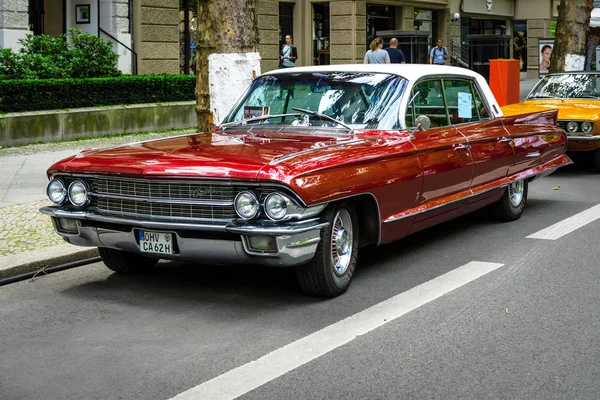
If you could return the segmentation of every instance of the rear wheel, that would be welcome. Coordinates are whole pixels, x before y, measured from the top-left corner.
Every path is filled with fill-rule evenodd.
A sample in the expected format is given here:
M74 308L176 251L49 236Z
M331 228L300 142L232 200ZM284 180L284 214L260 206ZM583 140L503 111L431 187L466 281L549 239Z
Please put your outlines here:
M118 273L127 274L142 273L155 266L159 260L154 258L147 257L137 254L122 251L108 248L98 248L101 259L109 269Z
M502 198L497 202L489 206L490 211L493 216L501 220L508 221L513 221L520 218L524 210L527 198L528 186L528 182L524 180L518 180L509 184Z
M346 291L352 279L356 267L359 243L359 237L358 222L354 206L346 201L328 211L327 218L331 224L322 230L321 237L315 256L309 263L296 267L297 280L303 292L310 295L328 297L333 297L341 294Z

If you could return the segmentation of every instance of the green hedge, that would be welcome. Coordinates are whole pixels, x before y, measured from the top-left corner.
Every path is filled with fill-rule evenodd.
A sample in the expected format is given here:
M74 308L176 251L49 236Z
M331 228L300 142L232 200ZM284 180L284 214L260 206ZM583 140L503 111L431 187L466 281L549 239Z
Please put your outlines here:
M136 76L124 76L113 78L74 79L0 80L0 112L15 112L99 106L195 100L195 94L196 77L192 75L140 75Z

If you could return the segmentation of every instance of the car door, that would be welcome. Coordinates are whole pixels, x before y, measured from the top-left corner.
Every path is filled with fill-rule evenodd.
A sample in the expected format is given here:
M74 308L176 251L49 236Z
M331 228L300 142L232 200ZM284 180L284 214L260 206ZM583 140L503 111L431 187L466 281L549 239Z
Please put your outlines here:
M473 175L470 188L475 191L488 183L492 184L495 182L500 183L507 175L509 167L514 161L514 153L513 142L504 128L501 118L495 119L488 117L491 115L479 92L475 82L469 79L453 78L443 80L443 85L450 116L450 121L456 129L466 137L468 141L473 162Z
M462 195L454 195L460 192L468 191L471 182L473 165L468 142L465 137L456 128L451 125L447 107L444 97L441 79L431 79L418 82L413 88L406 114L406 123L407 127L415 126L419 117L426 116L431 122L431 128L424 130L416 129L412 143L416 147L418 159L424 174L422 190L420 194L420 203L426 206L425 209L431 209L460 199Z

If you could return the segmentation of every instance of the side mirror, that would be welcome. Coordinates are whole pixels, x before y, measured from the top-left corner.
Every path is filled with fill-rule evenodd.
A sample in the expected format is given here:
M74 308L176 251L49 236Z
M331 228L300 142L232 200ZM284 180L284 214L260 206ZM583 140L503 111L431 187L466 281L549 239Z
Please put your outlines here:
M415 122L416 130L423 131L427 130L431 128L431 121L429 117L425 115L420 115L416 117Z

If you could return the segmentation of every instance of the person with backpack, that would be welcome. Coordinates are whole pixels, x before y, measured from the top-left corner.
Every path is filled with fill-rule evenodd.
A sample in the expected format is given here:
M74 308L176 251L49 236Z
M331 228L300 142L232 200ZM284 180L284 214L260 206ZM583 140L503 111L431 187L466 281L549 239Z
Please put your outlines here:
M445 60L448 59L448 52L446 48L447 47L443 47L443 39L437 39L437 46L433 47L430 52L430 56L429 63L439 65L445 65Z

